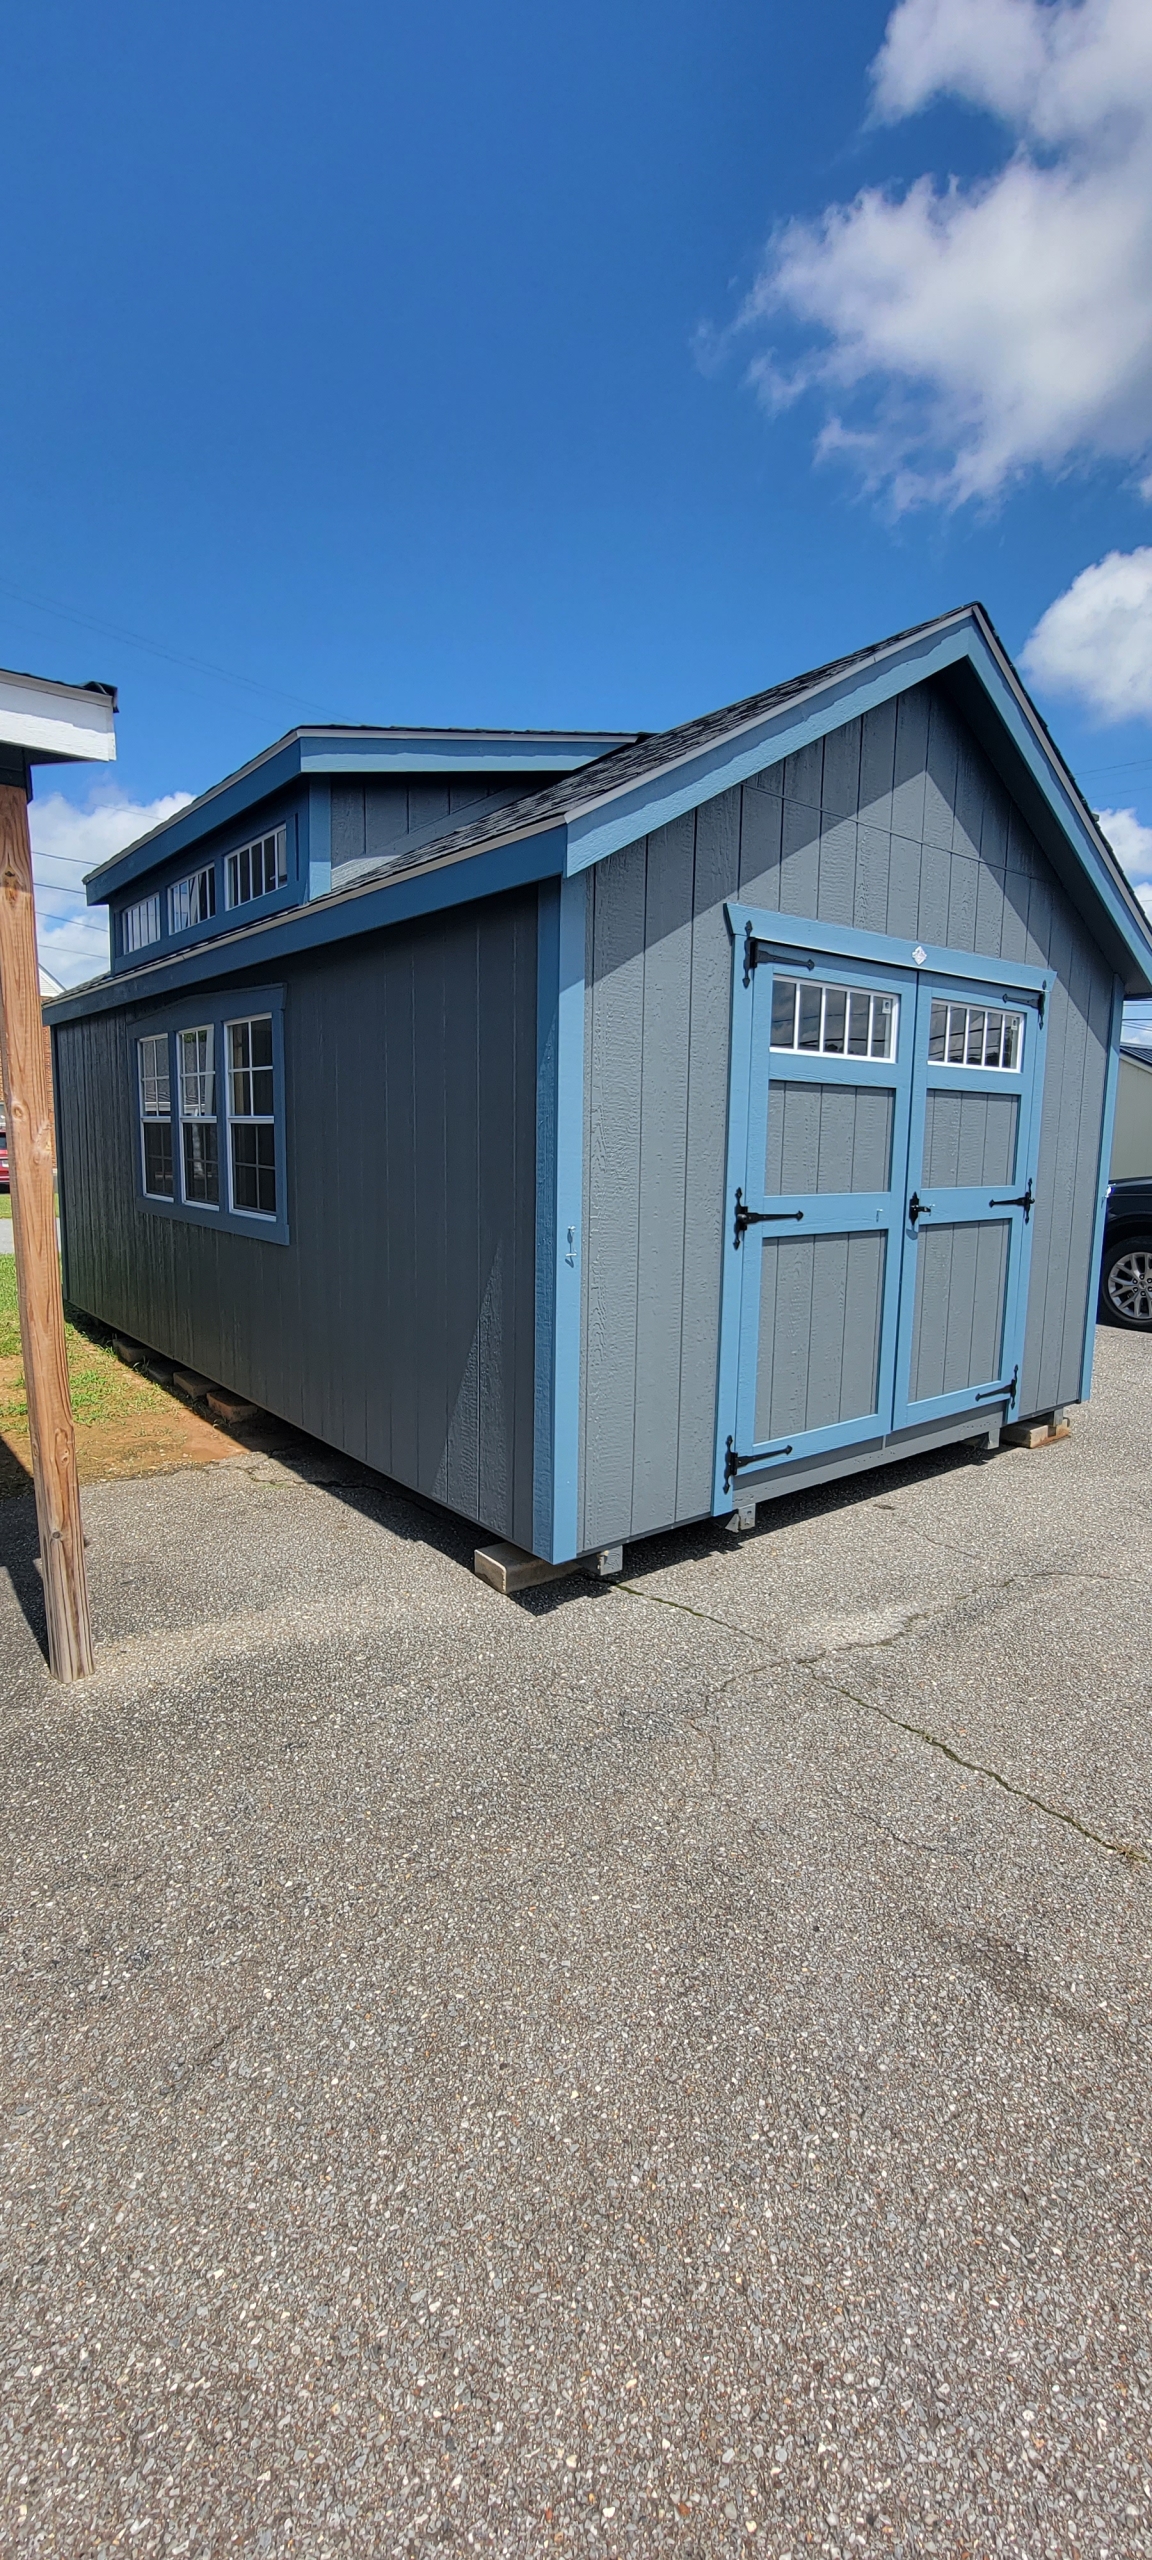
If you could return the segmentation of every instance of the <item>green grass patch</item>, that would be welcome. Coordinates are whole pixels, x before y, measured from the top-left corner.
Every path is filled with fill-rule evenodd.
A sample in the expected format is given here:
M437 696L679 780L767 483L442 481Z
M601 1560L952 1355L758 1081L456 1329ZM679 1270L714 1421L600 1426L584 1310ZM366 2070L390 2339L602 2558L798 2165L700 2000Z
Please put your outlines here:
M72 1404L77 1423L95 1424L133 1419L149 1411L163 1411L171 1402L163 1388L126 1367L116 1356L103 1329L80 1322L66 1321L65 1331ZM14 1256L0 1256L0 1360L18 1359L21 1353ZM9 1383L0 1383L0 1427L26 1428L27 1406L22 1370Z

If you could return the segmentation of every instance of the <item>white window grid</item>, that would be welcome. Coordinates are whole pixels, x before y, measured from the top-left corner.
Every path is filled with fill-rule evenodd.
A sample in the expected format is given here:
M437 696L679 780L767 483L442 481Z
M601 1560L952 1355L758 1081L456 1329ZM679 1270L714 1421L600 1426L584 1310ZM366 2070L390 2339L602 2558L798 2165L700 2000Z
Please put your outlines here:
M178 1036L181 1117L185 1120L210 1121L216 1117L213 1025L181 1030Z
M891 1061L896 1053L899 997L881 991L778 976L773 980L771 1049L797 1054Z
M1023 1015L1019 1012L934 999L931 1006L928 1063L1007 1072L1019 1072L1023 1041Z
M272 1016L259 1015L225 1023L231 1204L234 1214L275 1217L279 1183L275 1129L275 1049ZM271 1190L271 1206L238 1199L238 1151L234 1132L254 1131L251 1159L245 1167L258 1193Z
M169 1119L171 1115L171 1092L168 1036L164 1034L146 1036L139 1039L138 1046L141 1115L147 1119Z
M231 909L254 901L285 885L287 879L286 828L280 827L227 854L225 861L225 904Z
M216 913L216 885L214 864L200 868L171 885L168 892L169 930L174 933L185 931L211 919Z
M121 917L121 948L124 953L132 953L159 940L161 935L160 895L154 893L124 908Z

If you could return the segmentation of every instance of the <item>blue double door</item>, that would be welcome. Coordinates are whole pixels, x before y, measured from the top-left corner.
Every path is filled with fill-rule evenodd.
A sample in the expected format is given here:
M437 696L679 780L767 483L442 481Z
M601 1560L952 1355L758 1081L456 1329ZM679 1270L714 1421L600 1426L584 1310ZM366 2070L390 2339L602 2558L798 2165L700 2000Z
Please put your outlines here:
M1043 1006L1033 986L1014 988L1011 976L971 977L761 952L748 974L743 1056L734 1060L732 1168L744 1170L730 1198L729 1285L736 1293L735 1411L723 1443L724 1493L791 1461L987 1406L990 1420L1015 1401L1025 1322L1043 1048Z

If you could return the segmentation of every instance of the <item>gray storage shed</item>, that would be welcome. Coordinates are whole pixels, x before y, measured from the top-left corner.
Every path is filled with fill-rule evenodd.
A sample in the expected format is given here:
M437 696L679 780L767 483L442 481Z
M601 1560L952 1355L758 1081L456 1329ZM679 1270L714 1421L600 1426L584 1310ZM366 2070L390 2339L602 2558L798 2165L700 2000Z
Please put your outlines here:
M538 1556L557 1562L1071 1404L1087 1394L1123 997L1152 993L1150 926L983 612L972 605L667 734L620 740L457 733L299 732L93 877L89 895L111 905L115 956L110 975L52 1004L66 1295L77 1305Z

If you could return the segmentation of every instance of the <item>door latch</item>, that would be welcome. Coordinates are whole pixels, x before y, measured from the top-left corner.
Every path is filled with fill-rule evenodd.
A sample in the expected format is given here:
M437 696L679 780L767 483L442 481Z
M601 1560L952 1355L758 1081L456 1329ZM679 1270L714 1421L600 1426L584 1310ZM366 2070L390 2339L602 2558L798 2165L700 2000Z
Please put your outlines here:
M918 1191L914 1191L908 1203L908 1218L914 1228L920 1216L932 1211L934 1204L921 1200Z
M791 1454L794 1444L789 1443L748 1456L741 1455L736 1452L732 1436L730 1434L726 1443L726 1460L724 1478L724 1491L728 1492L740 1469L762 1465L769 1460Z
M980 1391L973 1401L996 1400L1005 1399L1009 1408L1015 1403L1018 1389L1019 1369L1018 1363L1010 1380L999 1386L989 1390Z
M1026 1223L1029 1219L1034 1201L1033 1185L1030 1178L1024 1194L1008 1198L989 1199L989 1206L1018 1206L1023 1210Z
M759 1223L802 1222L805 1213L801 1210L793 1212L758 1212L750 1209L744 1202L742 1190L738 1188L735 1195L734 1228L734 1243L737 1248L747 1228Z

